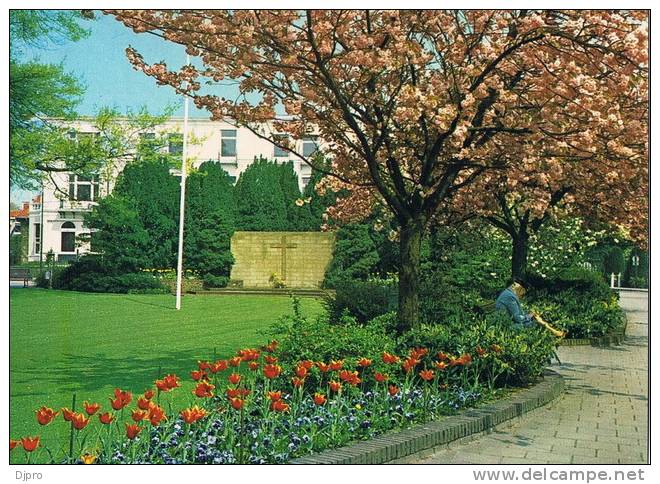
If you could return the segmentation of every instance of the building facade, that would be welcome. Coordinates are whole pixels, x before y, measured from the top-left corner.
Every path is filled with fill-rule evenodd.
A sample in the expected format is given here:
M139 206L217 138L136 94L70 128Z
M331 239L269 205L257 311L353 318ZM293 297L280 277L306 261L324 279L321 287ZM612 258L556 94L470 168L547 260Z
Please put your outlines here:
M89 252L88 244L78 244L77 237L90 231L84 225L84 217L101 198L111 193L115 180L122 168L117 165L109 175L85 177L69 173L53 173L52 182L44 183L41 195L32 200L29 212L28 260L33 261L45 260L48 253L52 250L56 261L74 260L80 255ZM311 168L299 157L287 150L283 150L260 138L246 128L238 128L227 122L204 119L188 119L189 142L187 149L187 158L192 160L193 166L197 167L207 161L218 163L228 174L234 183L245 169L257 158L262 157L282 163L291 162L298 177L299 187L302 191L311 178ZM169 134L169 143L164 149L174 155L182 153L183 118L170 118L153 132L143 132L141 136L155 136L157 131ZM93 136L97 131L91 121L81 120L71 124L70 137ZM311 136L298 142L294 150L306 156L312 155L319 145L316 137Z

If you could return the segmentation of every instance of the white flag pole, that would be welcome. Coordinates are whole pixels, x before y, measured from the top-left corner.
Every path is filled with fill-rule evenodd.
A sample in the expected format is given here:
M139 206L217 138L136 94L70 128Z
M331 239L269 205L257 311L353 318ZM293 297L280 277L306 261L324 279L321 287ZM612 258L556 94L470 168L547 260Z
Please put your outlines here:
M187 170L186 164L188 129L188 111L189 99L187 95L184 95L184 117L183 134L182 161L180 199L179 234L178 249L177 272L176 301L176 309L180 311L181 305L182 276L183 254L184 226L185 202L186 174ZM190 59L188 54L186 57L186 65L190 65ZM184 88L188 86L188 82L185 80Z

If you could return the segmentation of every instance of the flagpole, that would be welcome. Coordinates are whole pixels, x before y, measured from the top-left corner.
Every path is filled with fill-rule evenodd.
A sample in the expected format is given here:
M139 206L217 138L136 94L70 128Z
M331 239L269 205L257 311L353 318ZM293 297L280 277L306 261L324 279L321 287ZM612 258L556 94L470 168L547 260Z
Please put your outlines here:
M187 95L184 95L184 117L183 134L182 161L180 199L179 232L178 250L177 271L176 304L176 309L180 311L181 305L182 276L183 256L184 224L185 204L186 173L187 171L186 163L187 149L188 127L188 113L189 99ZM187 53L186 60L186 65L190 65L190 58ZM185 81L184 88L187 88L189 82Z

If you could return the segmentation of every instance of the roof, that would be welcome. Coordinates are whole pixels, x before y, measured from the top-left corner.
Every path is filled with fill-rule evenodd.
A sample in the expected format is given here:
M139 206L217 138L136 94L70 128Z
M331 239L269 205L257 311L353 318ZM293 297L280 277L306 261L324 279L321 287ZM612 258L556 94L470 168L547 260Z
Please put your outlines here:
M29 216L29 202L23 202L23 208L18 210L11 210L10 213L10 218L28 218Z

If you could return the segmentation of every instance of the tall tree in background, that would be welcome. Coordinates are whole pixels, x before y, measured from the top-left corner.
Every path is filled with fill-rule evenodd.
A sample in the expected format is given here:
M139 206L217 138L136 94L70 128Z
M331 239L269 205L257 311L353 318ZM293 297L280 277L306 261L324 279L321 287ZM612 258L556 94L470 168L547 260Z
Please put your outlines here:
M184 232L184 269L198 272L208 287L224 287L229 280L230 272L234 261L230 248L231 237L235 229L236 219L236 205L234 195L234 188L228 174L215 162L205 162L187 178L186 203L186 226Z
M60 167L67 161L63 158L59 159L57 165L44 163L34 153L42 149L47 139L61 144L66 138L57 127L51 125L49 118L72 118L85 89L76 78L65 72L62 65L43 63L37 58L26 60L28 49L40 48L68 41L77 41L89 35L88 31L80 26L81 13L73 11L41 10L10 10L10 68L9 77L10 97L9 116L10 138L10 181L13 187L34 188L44 174ZM81 158L73 157L80 163L84 163L85 153Z
M196 106L209 110L212 119L231 119L281 148L292 149L282 132L295 141L314 133L327 143L332 160L330 184L350 189L350 196L339 200L331 213L336 217L364 216L370 212L376 199L391 210L400 225L399 332L419 323L418 286L422 233L447 198L492 170L505 171L518 165L541 145L545 153L563 150L563 158L593 151L594 139L626 122L622 104L615 102L634 93L647 76L647 12L638 11L564 11L500 10L440 11L280 11L127 10L110 12L136 32L149 32L184 46L197 63L172 72L164 63L148 64L134 48L126 50L131 63L150 77L194 98ZM223 99L206 89L205 82L226 79L238 80L241 97ZM292 118L275 120L280 105ZM595 83L596 88L581 88Z

